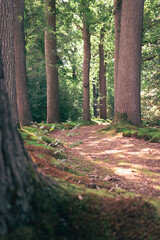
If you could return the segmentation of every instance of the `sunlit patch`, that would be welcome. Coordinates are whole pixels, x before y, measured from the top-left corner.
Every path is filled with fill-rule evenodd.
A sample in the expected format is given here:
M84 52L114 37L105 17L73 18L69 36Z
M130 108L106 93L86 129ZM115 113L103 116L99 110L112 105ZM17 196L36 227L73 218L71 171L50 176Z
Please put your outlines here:
M152 150L149 148L145 148L141 149L141 152L150 152Z
M138 169L137 168L139 169L143 169L144 167L144 166L139 164L135 164L124 162L119 162L118 165L120 165L124 166L122 165L126 166L125 165L129 166L134 169Z
M153 185L153 188L157 190L160 190L160 185Z
M138 175L137 170L135 169L122 168L118 167L120 168L114 168L114 172L118 175L119 175L128 179L135 179Z

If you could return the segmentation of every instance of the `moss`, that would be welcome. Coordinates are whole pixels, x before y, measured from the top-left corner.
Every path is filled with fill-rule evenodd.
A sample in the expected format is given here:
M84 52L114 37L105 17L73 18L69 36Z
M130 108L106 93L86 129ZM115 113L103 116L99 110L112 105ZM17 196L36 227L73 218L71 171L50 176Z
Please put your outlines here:
M148 140L151 142L160 142L160 129L158 128L142 127L144 126L138 127L134 126L129 123L127 123L122 121L118 123L112 123L106 127L101 129L100 131L106 131L106 133L109 133L114 134L122 132L123 136L126 137L135 137L135 138Z
M76 240L121 240L123 239L128 240L144 240L142 239L151 240L159 240L160 222L155 208L149 203L140 198L118 198L112 195L104 196L100 190L101 195L96 194L96 190L93 190L71 184L64 183L57 188L49 188L45 187L36 191L32 204L35 210L35 218L31 226L18 227L14 232L6 236L0 238L0 240L22 240L20 239L29 240Z
M98 196L94 194L87 194L80 191L72 193L66 192L61 194L55 201L55 205L48 200L48 206L43 213L39 216L39 220L37 228L41 240L46 239L64 239L73 240L77 239L82 240L100 240L109 239L107 240L120 239L130 240L139 239L153 239L158 240L160 227L155 209L152 205L140 199L132 198L111 198ZM48 211L51 206L52 210ZM57 210L54 212L53 207ZM54 213L54 217L51 215Z

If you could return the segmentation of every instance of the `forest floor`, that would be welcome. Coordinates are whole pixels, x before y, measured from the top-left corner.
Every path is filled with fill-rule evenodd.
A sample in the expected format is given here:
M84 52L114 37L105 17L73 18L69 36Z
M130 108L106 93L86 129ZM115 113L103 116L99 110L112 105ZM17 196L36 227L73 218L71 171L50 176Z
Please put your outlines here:
M61 130L57 131L50 136L60 139L63 143L68 155L68 162L72 163L72 168L79 169L80 172L90 178L90 183L85 183L87 186L94 187L98 189L102 187L105 182L111 183L112 186L108 186L109 190L113 191L117 188L124 189L130 192L147 196L151 196L160 197L160 143L150 143L142 139L141 140L133 138L123 137L121 133L114 136L110 136L106 135L106 132L98 132L104 125L92 125L90 126L83 126L77 129L67 130ZM78 183L82 183L80 179Z
M48 149L48 152L40 150L35 153L33 147L28 148L36 162L41 172L45 173L57 178L60 178L68 182L83 185L86 187L96 189L97 191L103 189L110 192L122 195L126 195L126 193L130 196L143 196L149 198L156 198L159 203L160 197L160 143L151 143L142 139L123 137L121 133L115 135L111 135L98 131L102 128L106 126L101 124L99 125L90 125L77 127L70 130L68 129L56 130L49 134L50 138L58 139L62 144L60 151L64 151L67 157L59 160L55 166L51 160L51 154Z

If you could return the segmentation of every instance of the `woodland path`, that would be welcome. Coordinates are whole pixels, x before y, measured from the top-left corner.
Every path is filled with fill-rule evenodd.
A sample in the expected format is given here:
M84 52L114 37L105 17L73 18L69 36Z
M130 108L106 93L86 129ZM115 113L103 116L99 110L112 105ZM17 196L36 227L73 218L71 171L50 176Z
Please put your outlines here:
M79 170L79 172L84 173L92 178L92 181L97 188L101 187L100 183L110 183L109 191L126 191L138 195L139 194L144 196L160 198L160 143L150 143L146 141L133 138L128 138L124 137L120 134L113 136L109 136L104 132L97 132L105 125L92 125L90 126L83 126L69 130L59 130L51 134L52 137L59 139L62 141L68 154L68 161L73 169Z

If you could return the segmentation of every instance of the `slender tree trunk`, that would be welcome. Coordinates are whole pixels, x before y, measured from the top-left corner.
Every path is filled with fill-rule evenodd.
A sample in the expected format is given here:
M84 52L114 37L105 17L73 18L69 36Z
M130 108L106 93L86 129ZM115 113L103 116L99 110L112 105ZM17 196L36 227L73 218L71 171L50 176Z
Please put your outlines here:
M24 30L24 0L14 0L14 39L15 59L15 65L16 79L17 99L18 110L19 118L19 122L23 125L27 124L32 121L31 110L30 111L29 98L27 85L26 68L26 60L25 51Z
M73 80L76 80L77 79L77 75L76 70L77 70L76 66L76 62L75 55L77 49L75 48L77 47L75 47L72 52L72 61L70 62L74 62L72 64L72 76Z
M90 38L89 27L87 23L85 21L83 24L83 32L84 50L83 67L83 120L86 121L90 121L90 99L89 86L89 82L90 64L91 53L90 50Z
M118 95L117 94L117 90L118 84L116 80L117 78L118 68L119 54L120 42L120 38L121 22L121 14L122 0L114 0L114 26L115 38L115 42L114 59L114 96ZM116 102L117 98L115 96L114 100L114 104L116 107Z
M98 117L98 111L97 107L98 107L97 95L97 91L95 83L93 83L93 109L94 117Z
M115 108L115 122L121 119L123 115L126 115L128 121L135 125L141 125L140 96L140 86L141 64L141 53L142 37L143 15L144 0L123 0L122 3L121 27L120 34L120 42L118 64L118 70L116 80Z
M47 87L47 123L59 122L60 121L59 112L59 88L58 79L57 58L56 37L56 5L55 0L45 0L45 4L46 4L45 8L45 12L47 21L47 25L45 33L45 47L46 67Z
M11 107L11 114L14 124L17 124L18 122L17 100L16 91L15 69L14 46L14 40L13 42L14 36L14 8L14 2L12 1L0 0L0 35L2 39L2 60L4 64L4 80L5 78L4 84L6 88L8 94L9 100Z
M104 56L103 42L104 38L104 29L101 29L100 37L99 52L99 76L100 92L100 118L102 119L106 119L107 117L106 100L106 66Z

